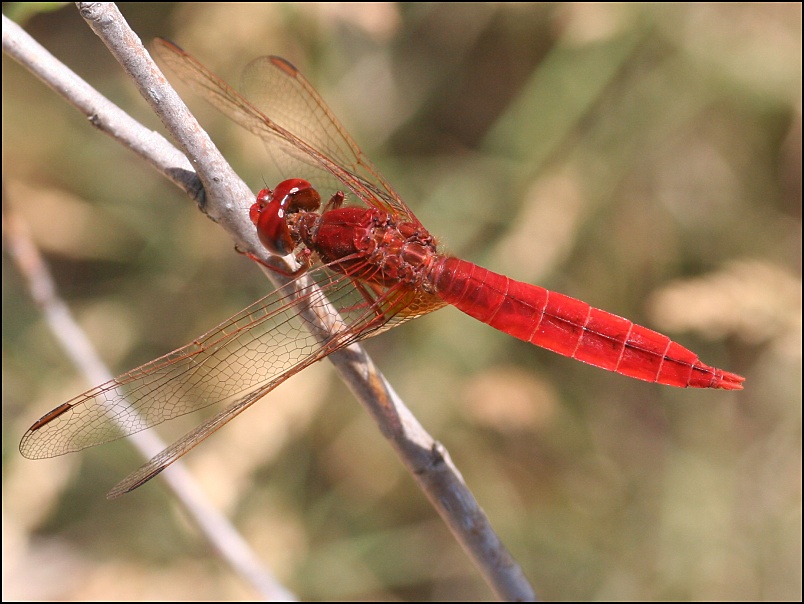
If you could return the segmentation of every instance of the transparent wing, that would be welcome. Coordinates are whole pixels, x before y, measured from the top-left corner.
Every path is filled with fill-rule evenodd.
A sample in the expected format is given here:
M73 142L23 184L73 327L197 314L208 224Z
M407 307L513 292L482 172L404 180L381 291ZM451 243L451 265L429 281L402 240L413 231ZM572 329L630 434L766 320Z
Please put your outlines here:
M348 277L322 266L276 290L187 345L92 389L58 407L35 422L22 439L19 450L25 457L34 459L53 457L117 439L217 403L222 403L236 409L246 401L252 402L298 371L342 347L441 306L441 302L398 285L389 288L372 290L356 284ZM185 443L184 452L199 441ZM230 419L240 411L230 411Z
M176 45L164 39L157 39L155 43L156 53L164 63L196 92L234 121L263 139L279 165L308 165L335 176L343 185L366 204L399 216L410 222L419 223L415 216L386 180L366 157L304 76L288 62L278 57L269 56L256 59L247 66L242 77L244 97ZM297 169L288 167L286 176L301 176Z
M127 478L109 494L113 498L141 485L286 379L338 349L445 305L440 299L402 283L387 286L355 280L330 267L319 267L269 294L186 346L92 389L54 409L32 425L19 444L23 456L34 459L58 456L120 438L217 403L223 404L223 410L197 427ZM288 63L272 56L259 59L249 66L244 79L257 104L253 105L176 46L163 40L157 43L161 58L210 102L241 125L264 139L270 148L284 152L286 157L332 175L363 202L417 223L416 218L366 158L306 80ZM350 270L361 271L354 258L343 258Z

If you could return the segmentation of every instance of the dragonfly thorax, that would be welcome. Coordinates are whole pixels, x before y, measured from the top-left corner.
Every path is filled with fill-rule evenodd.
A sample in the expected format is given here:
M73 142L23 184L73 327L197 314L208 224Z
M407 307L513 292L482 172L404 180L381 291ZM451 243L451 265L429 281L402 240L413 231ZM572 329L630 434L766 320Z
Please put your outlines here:
M412 287L420 287L428 282L425 276L435 259L439 257L435 240L419 223L397 222L386 212L372 208L352 207L342 207L326 211L322 214L301 213L295 222L300 241L319 256L322 262L329 265L335 270L363 280L381 285L392 285L400 282Z

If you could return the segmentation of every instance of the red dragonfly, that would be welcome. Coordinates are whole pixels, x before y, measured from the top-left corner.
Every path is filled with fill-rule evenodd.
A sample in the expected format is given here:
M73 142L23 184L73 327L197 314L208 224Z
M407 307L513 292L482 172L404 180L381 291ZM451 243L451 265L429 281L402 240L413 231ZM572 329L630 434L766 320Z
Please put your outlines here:
M275 56L253 60L243 75L245 98L174 44L157 39L157 52L168 66L223 113L264 140L298 171L316 168L322 182L334 175L340 188L321 209L321 196L309 181L294 178L260 191L249 212L262 243L272 254L294 255L299 267L290 281L186 346L98 386L66 402L36 421L21 439L20 452L27 458L52 457L108 442L219 402L225 404L223 410L177 441L115 487L108 496L116 497L141 485L288 378L339 349L449 304L503 332L566 356L637 379L680 387L742 389L743 377L703 364L694 353L656 332L562 294L510 279L439 251L435 240L387 181L367 159L307 80L288 62Z

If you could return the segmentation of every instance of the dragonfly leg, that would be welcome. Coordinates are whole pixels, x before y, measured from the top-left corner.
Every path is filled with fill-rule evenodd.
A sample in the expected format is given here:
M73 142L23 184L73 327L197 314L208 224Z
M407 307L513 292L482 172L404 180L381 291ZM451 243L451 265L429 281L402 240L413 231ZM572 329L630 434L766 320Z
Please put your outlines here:
M337 191L330 199L327 203L324 208L324 212L331 210L336 209L341 207L345 199L345 194L341 191Z
M235 251L247 257L272 271L287 277L296 277L309 269L312 263L310 251L306 249L299 253L295 259L301 264L298 268L292 271L287 271L277 266L268 263L250 252L243 250L236 246Z

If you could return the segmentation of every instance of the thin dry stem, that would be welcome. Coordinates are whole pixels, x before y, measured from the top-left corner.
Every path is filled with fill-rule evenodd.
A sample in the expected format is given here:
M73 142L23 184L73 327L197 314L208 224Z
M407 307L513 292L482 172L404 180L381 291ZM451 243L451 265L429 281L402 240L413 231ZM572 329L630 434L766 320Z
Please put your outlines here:
M89 117L93 123L136 152L201 203L202 209L232 235L240 249L257 254L274 263L257 242L253 227L241 210L243 197L252 194L228 165L155 66L137 37L131 31L113 4L99 3L78 3L81 13L121 63L195 165L206 194L200 195L187 160L179 157L166 141L146 136L148 131L95 99L96 104L87 105L75 99L72 87L58 85L53 87ZM533 600L534 593L521 571L492 529L486 517L442 446L423 429L359 346L353 345L328 357L358 399L375 419L382 433L389 439L405 465L498 596L507 600ZM57 62L44 70L64 73L66 69ZM17 58L31 69L39 68L40 61L26 62ZM4 17L4 48L8 53L6 42L7 23ZM277 274L268 275L276 281Z

